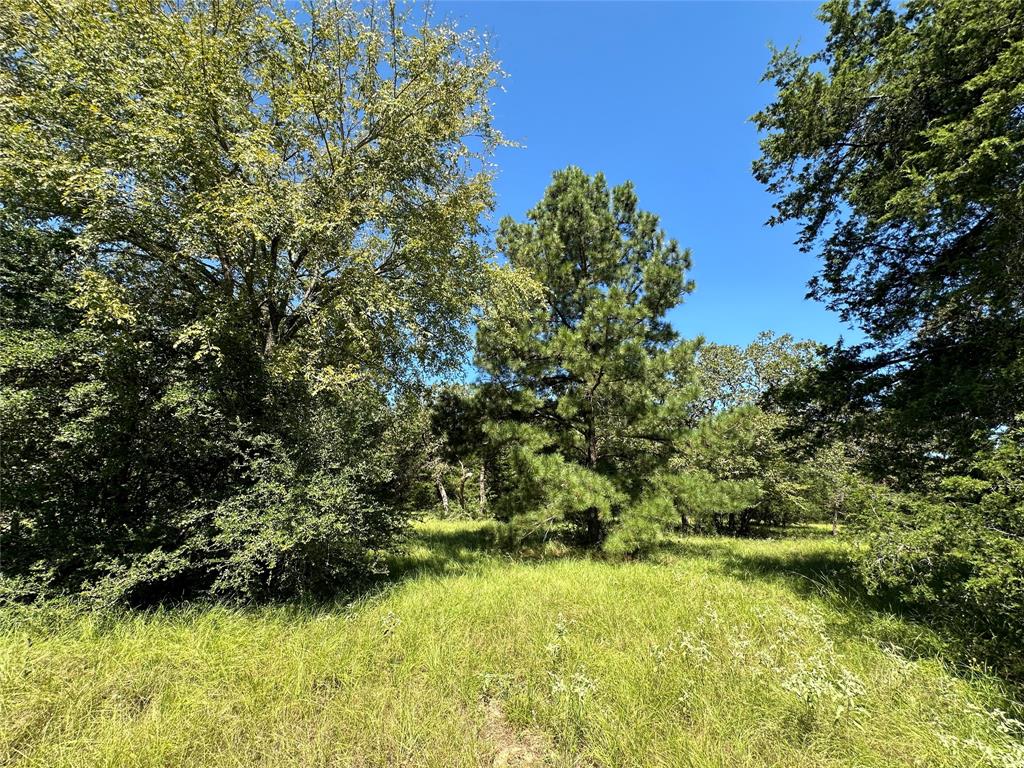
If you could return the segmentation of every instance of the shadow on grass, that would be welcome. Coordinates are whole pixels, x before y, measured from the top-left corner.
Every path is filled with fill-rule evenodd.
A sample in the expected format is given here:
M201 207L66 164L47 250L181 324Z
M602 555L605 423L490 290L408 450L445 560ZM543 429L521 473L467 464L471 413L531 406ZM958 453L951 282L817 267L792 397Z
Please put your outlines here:
M379 582L385 584L419 576L439 576L462 572L490 561L502 552L498 525L492 521L435 521L431 520L416 526L408 535L400 548L387 558L388 574Z
M679 557L696 557L712 560L723 573L741 580L782 584L801 597L819 599L834 610L828 624L839 636L849 639L871 638L883 645L896 648L908 659L941 658L963 673L972 674L972 659L966 646L926 616L908 606L882 596L870 594L858 575L848 542L836 541L834 545L817 547L804 551L783 544L791 535L778 542L784 545L772 550L766 539L763 549L756 546L746 548L729 539L690 539L673 544L668 551ZM826 539L813 535L807 538Z
M747 581L780 583L802 597L817 597L833 605L850 635L862 636L864 624L872 624L877 616L897 617L914 625L915 619L909 611L895 603L867 593L857 573L848 544L815 527L775 530L764 530L744 538L727 536L684 538L666 545L659 552L671 558L698 558L709 561L726 575ZM386 588L407 579L422 576L442 576L459 574L502 558L517 562L533 562L547 558L530 548L509 548L501 533L501 524L494 521L461 521L427 520L414 527L399 551L388 558L388 574L375 583L376 588ZM935 650L934 641L921 648L923 654L932 655ZM799 544L809 540L815 542L805 548ZM581 554L577 549L566 553ZM914 634L933 634L922 631Z
M689 537L667 544L659 553L673 558L706 560L726 575L745 581L781 584L800 597L818 599L832 609L827 619L831 631L838 638L857 640L869 638L909 659L940 659L965 679L978 672L968 644L928 615L886 597L869 594L857 572L852 550L856 545L843 537L835 538L825 526L798 526L783 530L761 530L748 537ZM413 527L402 549L388 558L389 573L353 597L385 594L405 580L420 577L442 577L466 573L501 560L520 563L556 559L565 555L603 557L566 549L555 555L527 547L509 548L500 523L493 521L451 521L427 520ZM1015 699L1024 700L1024 689L1004 677Z
M727 576L755 583L779 583L802 598L816 598L832 609L828 617L830 630L836 637L854 640L868 637L910 659L941 658L969 676L969 655L966 649L924 616L918 615L905 606L866 592L851 555L852 543L832 537L830 531L818 525L781 530L759 531L762 536L687 538L667 544L659 553L671 559L702 559ZM386 592L406 579L424 576L440 577L465 573L502 558L517 562L537 562L537 552L528 548L511 550L503 544L500 522L428 520L414 527L402 551L389 559L389 574L376 583L374 592Z
M832 589L844 592L863 594L859 586L853 562L845 548L837 542L835 546L819 547L806 551L785 547L785 542L796 538L791 536L786 539L743 539L719 538L687 539L671 544L665 551L680 557L698 557L712 559L731 576L748 579L782 579L793 584L794 588L804 593ZM752 548L744 550L743 543L764 545L765 551L757 551ZM772 551L767 551L772 540L784 545Z
M967 678L976 672L967 643L912 607L866 593L851 554L855 544L833 537L820 528L761 531L762 537L692 537L669 542L657 552L656 560L700 559L727 576L754 583L776 583L801 597L818 599L832 609L827 619L831 631L843 639L872 639L910 659L941 659ZM553 556L541 549L509 548L500 523L494 521L444 520L422 520L410 530L401 546L386 558L387 574L356 582L330 596L271 602L272 609L302 621L313 615L345 611L359 601L381 598L410 579L452 576L476 571L503 561L517 563L536 562L568 555L602 557L565 549ZM53 602L46 611L36 611L29 607L0 614L0 625L33 626L40 634L74 622L84 615L93 617L93 632L114 629L122 616L136 614L132 610L94 613L86 606L71 600ZM222 604L213 600L196 600L151 609L151 615L199 615L205 608ZM265 604L235 604L234 609L259 613L269 606ZM1024 701L1024 687L1004 677L1016 699Z

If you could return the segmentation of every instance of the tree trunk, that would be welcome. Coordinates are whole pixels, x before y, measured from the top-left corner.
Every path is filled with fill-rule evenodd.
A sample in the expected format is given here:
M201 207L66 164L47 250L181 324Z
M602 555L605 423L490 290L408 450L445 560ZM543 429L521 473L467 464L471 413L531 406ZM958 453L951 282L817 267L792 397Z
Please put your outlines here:
M486 484L485 467L483 463L481 465L479 475L479 501L478 516L485 516L487 502L486 499Z
M586 540L585 544L588 546L595 546L601 542L602 532L602 527L597 508L591 507L585 511L586 533L585 531Z
M440 476L439 474L435 479L436 485L438 491L444 514L447 516L449 512L449 503L447 494Z
M602 528L597 509L593 507L585 511L585 518L586 530L585 534L587 546L595 546L600 543L602 536ZM591 418L588 422L586 431L587 437L587 468L594 472L598 459L598 445L596 429Z
M463 463L460 459L460 480L458 496L460 507L463 513L466 511L465 486L470 474Z
M844 494L840 494L833 504L832 527L831 533L833 537L837 535L838 521L841 506L842 506L845 499Z

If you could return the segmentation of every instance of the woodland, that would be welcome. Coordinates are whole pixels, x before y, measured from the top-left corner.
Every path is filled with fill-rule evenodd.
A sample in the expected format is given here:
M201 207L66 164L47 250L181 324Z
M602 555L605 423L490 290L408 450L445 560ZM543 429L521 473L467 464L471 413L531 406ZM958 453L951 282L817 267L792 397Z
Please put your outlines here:
M797 247L819 257L809 294L863 331L863 343L825 345L768 328L746 347L681 336L666 318L696 289L685 232L667 233L631 181L615 183L565 161L529 210L491 226L495 150L508 144L490 110L502 67L483 37L403 5L265 0L7 0L0 8L0 622L6 663L0 663L0 763L33 765L224 764L229 755L247 765L1021 765L1024 755L1019 693L1024 677L1024 5L1018 0L828 0L818 11L829 32L821 51L775 48L765 76L776 96L751 117L762 138L751 172L775 201L770 223L798 225ZM748 680L753 625L794 644L773 684ZM649 639L707 685L659 695L657 687L698 679L635 671ZM286 738L283 691L259 688L260 668L301 687L298 743ZM205 655L190 683L164 662L185 648ZM613 658L602 633L619 621L636 648ZM371 714L314 702L362 701L356 693L392 702ZM625 713L647 708L668 718L627 729ZM893 678L898 647L904 692L873 687ZM676 636L722 616L717 635ZM210 703L238 682L229 716ZM130 717L108 698L114 688L135 704ZM242 666L219 678L214 655ZM450 668L458 684L415 671ZM444 625L459 638L448 661ZM165 725L147 731L143 710Z

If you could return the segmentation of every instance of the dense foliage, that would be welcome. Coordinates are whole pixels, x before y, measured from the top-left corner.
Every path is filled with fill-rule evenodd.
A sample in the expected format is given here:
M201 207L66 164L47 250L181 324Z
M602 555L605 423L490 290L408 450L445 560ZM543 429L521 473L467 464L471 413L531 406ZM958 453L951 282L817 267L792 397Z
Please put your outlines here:
M604 544L607 551L633 553L648 549L671 531L690 528L719 529L726 525L746 531L751 519L769 520L771 513L756 514L758 506L775 508L776 519L793 519L780 511L783 501L771 498L787 481L765 469L784 462L768 418L755 419L757 390L806 366L807 349L787 339L763 338L746 358L744 351L680 341L664 317L694 286L684 276L691 257L661 232L656 215L639 210L632 184L609 189L601 175L591 178L574 166L556 173L542 201L529 213L526 223L503 220L497 242L509 264L538 283L541 296L486 312L478 332L477 363L485 376L479 394L489 402L487 436L504 461L496 475L504 483L496 505L498 513L529 531L559 532L588 545ZM734 352L738 361L728 373L713 362Z
M950 475L930 494L896 494L876 487L865 489L859 525L869 549L859 565L869 587L897 598L917 612L939 616L980 658L1020 679L1024 679L1024 426L1019 419L1015 427L998 437L992 449L978 454L968 475Z
M799 382L781 397L804 444L819 451L826 474L821 499L854 508L856 527L867 541L859 566L868 586L942 621L1002 671L1022 676L1024 487L1019 414L1024 407L1024 49L1024 7L1016 0L915 0L898 6L885 0L829 0L820 13L829 30L824 50L803 57L791 49L777 51L765 77L777 84L777 99L754 118L766 135L754 173L777 197L775 222L799 221L801 247L820 252L824 265L810 292L858 323L869 339L868 344L833 349L822 372ZM828 446L844 436L853 443L840 453Z
M962 468L985 442L987 431L1005 424L1024 407L1024 201L1024 8L1018 0L916 0L903 4L874 0L829 0L820 13L829 30L824 50L804 56L789 48L777 52L766 75L778 87L776 100L754 118L766 135L754 173L777 196L775 222L794 221L801 225L799 245L821 253L824 265L810 292L861 326L870 344L837 350L833 364L837 378L847 386L828 386L836 410L867 406L869 428L900 436L879 448L887 465L905 464L904 480L920 477L922 470L952 464Z
M246 598L337 590L368 569L404 519L403 498L421 449L416 381L456 366L469 344L469 313L490 280L477 236L492 196L486 157L499 138L490 128L487 94L497 67L473 35L373 7L315 4L300 14L273 0L157 5L81 0L56 6L37 0L16 0L0 8L0 250L3 300L0 419L4 422L3 569L11 590L89 589L133 602L203 591Z
M779 336L765 331L745 347L702 342L696 357L696 394L689 407L695 430L683 441L672 467L678 470L688 468L709 472L718 479L744 482L752 488L745 505L727 511L714 505L705 507L695 516L700 529L749 533L752 525L784 525L800 520L815 520L825 512L816 492L821 475L815 451L826 444L807 445L800 433L793 435L795 419L788 409L776 402L777 394L817 373L821 362L821 346L809 341L796 341L788 334Z

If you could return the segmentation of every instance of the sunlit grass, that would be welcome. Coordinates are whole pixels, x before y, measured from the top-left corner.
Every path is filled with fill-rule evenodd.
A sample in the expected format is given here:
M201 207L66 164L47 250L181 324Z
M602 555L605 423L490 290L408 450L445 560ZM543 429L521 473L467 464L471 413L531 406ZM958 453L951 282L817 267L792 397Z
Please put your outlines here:
M937 655L938 644L925 630L830 595L829 579L841 577L843 545L827 538L757 540L691 539L649 563L617 563L569 557L514 561L496 548L487 523L424 522L395 570L404 578L357 603L327 607L193 608L134 615L86 615L54 609L8 612L0 629L0 764L51 766L787 766L1021 766L1024 754L1014 713L993 679L955 674Z

